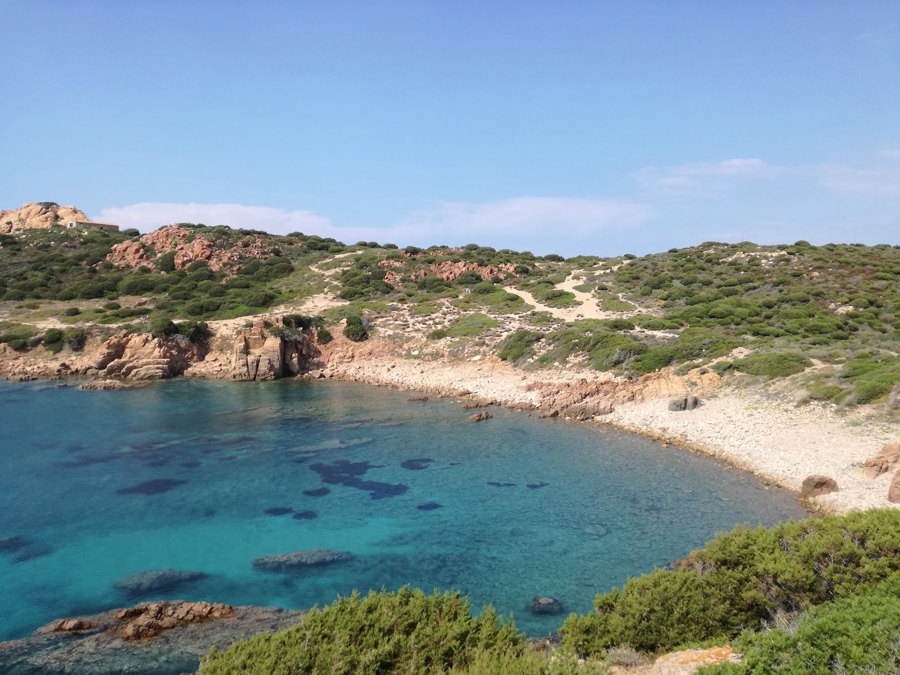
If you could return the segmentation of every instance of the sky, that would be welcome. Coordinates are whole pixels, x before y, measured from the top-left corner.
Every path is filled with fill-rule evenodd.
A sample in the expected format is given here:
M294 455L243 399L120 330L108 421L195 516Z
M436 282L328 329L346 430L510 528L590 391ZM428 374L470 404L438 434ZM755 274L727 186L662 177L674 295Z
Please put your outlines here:
M0 0L0 157L0 210L39 200L77 206L93 219L147 232L174 222L191 222L408 246L476 244L543 254L639 255L708 242L900 244L900 4L893 0L567 0L560 2L529 0L190 0Z

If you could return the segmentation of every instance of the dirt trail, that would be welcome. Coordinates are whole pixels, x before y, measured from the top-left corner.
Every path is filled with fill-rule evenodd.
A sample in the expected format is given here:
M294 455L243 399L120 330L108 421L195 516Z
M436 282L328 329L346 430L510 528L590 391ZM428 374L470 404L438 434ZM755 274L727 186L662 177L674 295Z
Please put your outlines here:
M581 319L612 319L630 315L637 312L616 312L604 310L597 305L597 299L590 294L576 289L583 281L580 275L584 270L575 270L562 282L556 286L560 289L572 293L580 304L574 307L564 308L554 308L540 302L528 291L509 287L508 292L516 294L523 298L527 303L533 305L540 311L545 311L561 321L571 322Z

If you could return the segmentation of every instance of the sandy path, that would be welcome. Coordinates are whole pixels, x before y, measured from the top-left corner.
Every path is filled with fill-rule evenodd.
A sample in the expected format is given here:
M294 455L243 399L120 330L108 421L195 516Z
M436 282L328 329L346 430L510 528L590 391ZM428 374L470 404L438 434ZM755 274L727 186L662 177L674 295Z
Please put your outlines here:
M572 293L579 305L567 308L559 308L551 307L538 301L530 292L520 289L511 287L507 288L508 292L519 295L525 302L534 306L540 311L545 311L554 317L566 322L571 322L582 319L607 319L620 318L638 312L637 308L632 312L614 312L601 309L596 298L592 294L581 291L574 288L584 282L578 276L583 270L575 270L561 283L555 287Z

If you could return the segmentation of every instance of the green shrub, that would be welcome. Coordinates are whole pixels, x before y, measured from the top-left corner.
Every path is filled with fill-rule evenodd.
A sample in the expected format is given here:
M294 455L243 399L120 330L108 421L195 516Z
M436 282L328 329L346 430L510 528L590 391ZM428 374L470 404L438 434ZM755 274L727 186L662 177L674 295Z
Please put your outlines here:
M68 328L63 331L63 340L65 344L69 346L72 351L80 351L84 348L87 338L87 334L85 330L81 328Z
M439 340L448 337L449 333L448 329L444 328L439 328L431 331L427 334L426 339L431 340Z
M319 344L326 344L332 341L333 337L331 333L328 329L323 326L319 326L316 330L316 339Z
M52 353L59 353L62 349L65 343L64 340L64 332L58 329L52 328L44 332L43 343L44 348Z
M304 673L444 673L454 669L464 669L474 663L516 661L526 648L524 640L512 624L506 625L491 608L486 608L477 618L471 615L469 601L457 592L435 593L427 597L421 590L406 587L396 592L369 593L364 599L356 593L322 609L313 609L298 625L274 634L261 635L232 645L224 652L214 650L203 659L199 672L211 675L240 672L274 675Z
M365 341L368 337L368 330L362 318L359 314L352 314L347 316L345 326L342 334L352 341L357 342Z
M769 378L783 377L799 373L811 365L811 361L801 354L793 353L756 353L733 362L733 368L738 371L749 375L762 376Z
M749 632L742 634L735 644L744 655L743 663L726 671L733 673L867 673L893 675L900 671L900 577L896 577L859 596L851 597L820 605L801 615L797 627L790 629L778 628L763 632ZM715 673L717 669L711 668L702 672Z
M64 310L64 316L71 317L77 316L82 313L81 309L77 307L69 307Z
M612 645L627 645L650 652L670 650L687 643L733 637L745 630L758 630L763 621L771 621L779 613L805 611L811 607L855 595L900 574L900 510L883 509L782 524L770 529L740 527L711 541L706 547L689 555L687 567L674 571L661 571L628 580L622 588L596 597L595 614L567 619L562 629L564 642L582 654L596 654Z
M533 351L533 345L542 339L542 335L525 329L518 329L501 341L498 346L498 357L503 360L514 362L518 361Z

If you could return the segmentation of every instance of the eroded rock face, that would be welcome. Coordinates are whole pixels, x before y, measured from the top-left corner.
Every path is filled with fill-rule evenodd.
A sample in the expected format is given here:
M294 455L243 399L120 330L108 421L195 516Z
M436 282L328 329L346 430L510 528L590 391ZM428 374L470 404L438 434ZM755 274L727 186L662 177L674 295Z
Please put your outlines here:
M312 549L310 550L301 550L288 553L265 556L255 558L252 563L254 568L263 571L283 572L332 564L352 560L353 554L343 551L334 551L326 549Z
M305 334L287 338L270 332L263 319L256 319L250 327L244 329L233 341L231 377L237 380L272 380L287 376L292 376L305 372L318 365L319 352L313 339Z
M835 480L827 476L821 475L809 475L802 483L800 496L805 498L814 497L837 491L839 489Z
M103 377L123 378L135 380L150 380L163 379L180 375L194 362L201 359L203 355L202 348L182 336L164 339L145 334L132 335L123 333L107 340L102 346L100 354L94 365Z

